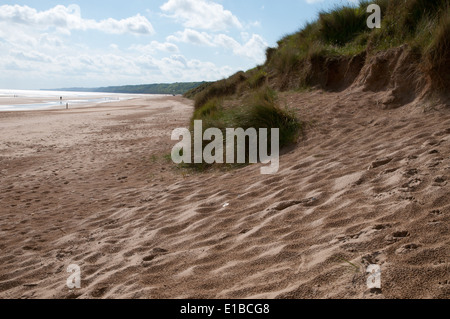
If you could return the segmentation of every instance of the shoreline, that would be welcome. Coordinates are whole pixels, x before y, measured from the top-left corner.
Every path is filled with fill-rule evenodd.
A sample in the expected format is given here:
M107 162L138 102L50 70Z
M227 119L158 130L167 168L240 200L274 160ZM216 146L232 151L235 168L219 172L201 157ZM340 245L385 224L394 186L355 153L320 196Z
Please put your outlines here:
M0 96L0 112L42 111L66 109L66 103L68 103L70 108L84 108L93 107L108 103L118 103L135 99L139 100L142 99L156 99L167 98L170 96L164 95L156 95L147 94L143 95L129 94L106 94L98 93L87 95L83 95L83 92L70 95L71 94L62 95L62 93L72 93L70 92L54 92L64 98L61 100L55 96L37 97L16 97Z

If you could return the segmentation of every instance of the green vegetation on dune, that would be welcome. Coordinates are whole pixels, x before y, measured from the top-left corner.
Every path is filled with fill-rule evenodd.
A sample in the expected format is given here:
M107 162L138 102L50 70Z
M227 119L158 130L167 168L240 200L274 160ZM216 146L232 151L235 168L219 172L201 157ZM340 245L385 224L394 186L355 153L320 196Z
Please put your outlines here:
M201 120L203 132L210 128L215 128L220 129L225 137L227 128L241 128L245 130L252 128L260 129L264 128L268 129L269 136L268 141L270 140L270 128L279 128L279 146L282 148L296 142L302 131L303 125L299 120L294 112L286 107L281 107L277 102L277 95L275 91L266 86L254 91L248 96L238 105L226 105L225 101L217 97L209 99L200 107L196 109L191 121L191 131L194 131L194 120ZM186 166L200 171L212 166L207 164L204 163L200 164L191 164ZM246 159L248 163L248 144L246 152ZM203 148L210 142L204 141ZM271 150L270 141L268 147ZM230 166L242 166L238 164ZM227 88L227 84L222 83ZM223 142L225 147L225 139Z
M184 96L187 98L195 98L196 95L201 92L206 90L210 85L211 87L212 82L202 82L202 84L191 89L190 89L184 93Z
M429 44L426 48L426 61L429 74L435 85L438 89L447 90L450 83L450 74L449 70L450 62L450 10L447 10L447 12L441 16L439 23Z
M296 77L297 89L312 85L308 73L311 66L311 61L315 60L344 57L349 57L364 53L371 54L406 44L418 53L421 58L421 66L430 77L437 78L436 85L443 87L449 84L447 68L450 62L450 0L404 0L400 1L380 0L369 1L365 0L354 6L337 6L329 11L320 12L316 20L307 24L297 32L283 37L276 48L268 48L266 52L266 62L261 66L246 72L238 72L229 78L209 84L196 92L191 97L195 98L195 107L199 108L211 98L220 97L227 97L257 89L271 80L276 79L280 82L292 76ZM367 20L370 14L366 8L371 4L376 4L380 6L382 14L382 23L380 29L370 29L367 25ZM277 86L283 89L283 84Z
M219 97L229 96L233 95L237 93L238 85L242 82L246 80L244 72L239 72L226 79L222 80L214 83L210 85L204 90L195 95L195 107L198 108L205 104L209 99Z
M445 21L450 9L449 0L415 0L399 1L378 0L374 1L362 1L357 7L338 7L328 12L321 12L318 19L314 22L308 24L298 32L287 36L278 42L278 48L271 48L267 50L267 60L264 66L267 70L282 74L291 72L302 66L302 62L318 56L322 57L345 56L353 55L364 52L373 53L378 51L396 47L405 44L409 45L425 56L430 55L429 48L438 39L440 28L448 31ZM382 25L380 29L369 29L366 24L369 13L366 12L368 5L373 3L379 5L382 12ZM449 43L450 34L441 32L441 44L435 48L441 56L449 53L445 46ZM433 63L437 61L433 58Z
M277 104L277 95L275 91L266 86L255 91L247 97L237 106L224 106L224 102L217 98L211 99L201 107L195 110L192 120L202 120L204 130L211 128L218 128L224 131L227 128L242 128L245 130L251 128L280 128L280 148L295 142L302 127L301 123L293 112L286 107L282 107Z

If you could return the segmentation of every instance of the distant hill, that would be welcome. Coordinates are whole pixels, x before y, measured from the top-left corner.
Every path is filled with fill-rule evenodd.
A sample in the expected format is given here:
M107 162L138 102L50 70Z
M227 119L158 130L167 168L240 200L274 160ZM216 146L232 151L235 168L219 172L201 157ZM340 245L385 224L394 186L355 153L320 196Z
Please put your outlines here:
M186 83L158 84L131 85L121 86L117 86L94 88L74 88L52 89L57 91L84 92L116 93L135 94L183 94L204 84L206 82L188 82Z

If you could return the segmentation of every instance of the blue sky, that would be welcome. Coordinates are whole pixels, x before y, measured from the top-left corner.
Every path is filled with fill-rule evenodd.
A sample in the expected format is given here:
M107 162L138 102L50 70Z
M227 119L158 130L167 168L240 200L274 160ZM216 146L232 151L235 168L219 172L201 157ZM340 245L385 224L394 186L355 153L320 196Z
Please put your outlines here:
M335 6L355 2L350 0L192 0L137 0L117 1L113 0L53 1L47 0L3 1L0 5L0 89L30 89L76 87L92 87L116 85L213 80L224 78L239 70L246 70L264 62L266 47L274 46L283 35L297 31L305 22L315 19L319 11Z

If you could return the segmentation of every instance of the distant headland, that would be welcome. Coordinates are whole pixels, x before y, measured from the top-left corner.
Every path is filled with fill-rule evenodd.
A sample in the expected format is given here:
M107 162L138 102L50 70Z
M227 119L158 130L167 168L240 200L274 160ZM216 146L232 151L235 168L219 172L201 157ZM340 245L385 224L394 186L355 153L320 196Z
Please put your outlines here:
M49 89L44 89L41 91L58 91L81 92L88 92L111 93L138 94L183 94L189 91L198 87L207 82L185 82L183 83L159 84L126 85L124 86L116 86L93 88L83 88L77 87L71 88Z

